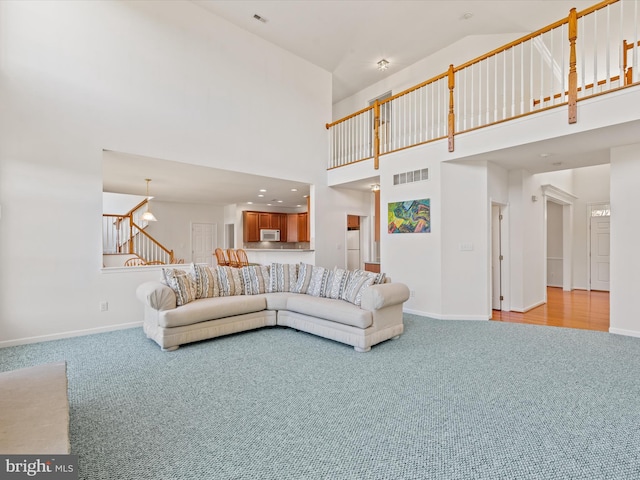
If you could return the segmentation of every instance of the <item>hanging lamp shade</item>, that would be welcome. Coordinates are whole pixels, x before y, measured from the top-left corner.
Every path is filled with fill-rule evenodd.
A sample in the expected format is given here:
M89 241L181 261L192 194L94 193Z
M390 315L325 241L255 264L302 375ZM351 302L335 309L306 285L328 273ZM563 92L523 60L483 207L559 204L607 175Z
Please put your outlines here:
M153 221L153 222L157 221L156 217L154 215L149 209L149 202L152 197L149 196L149 183L152 179L145 179L146 183L146 195L147 199L146 210L142 215L141 218L146 221Z

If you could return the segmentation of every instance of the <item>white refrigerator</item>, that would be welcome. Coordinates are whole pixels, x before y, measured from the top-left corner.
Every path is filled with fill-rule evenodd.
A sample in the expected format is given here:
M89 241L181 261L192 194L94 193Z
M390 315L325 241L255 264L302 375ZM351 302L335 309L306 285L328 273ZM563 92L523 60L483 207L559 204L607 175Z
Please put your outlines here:
M350 270L361 268L360 251L360 230L347 230L347 269Z

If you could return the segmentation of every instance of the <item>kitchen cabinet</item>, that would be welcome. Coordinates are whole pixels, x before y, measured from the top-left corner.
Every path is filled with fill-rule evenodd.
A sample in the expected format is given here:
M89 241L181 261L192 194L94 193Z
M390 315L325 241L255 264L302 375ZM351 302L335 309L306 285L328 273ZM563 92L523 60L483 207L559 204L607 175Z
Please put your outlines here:
M244 242L260 242L260 229L275 229L280 230L280 237L282 242L287 242L287 214L281 213L265 212L243 211L243 236Z
M258 212L243 211L243 238L245 243L252 242L258 242L260 241L258 217Z
M297 213L297 232L298 242L310 242L309 236L308 213L304 212L305 213Z
M364 270L367 271L375 273L380 273L380 263L376 262L365 262L364 265Z
M287 242L309 242L308 227L308 215L306 211L302 213L286 214L287 232Z
M360 220L359 216L353 215L348 215L347 218L347 228L350 229L359 229L360 227Z

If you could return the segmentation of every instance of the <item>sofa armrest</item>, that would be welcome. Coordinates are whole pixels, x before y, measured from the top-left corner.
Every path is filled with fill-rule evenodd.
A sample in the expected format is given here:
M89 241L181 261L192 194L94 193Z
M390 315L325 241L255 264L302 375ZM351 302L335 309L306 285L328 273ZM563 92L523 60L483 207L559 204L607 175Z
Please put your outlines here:
M137 298L152 309L160 311L174 309L176 308L176 297L174 291L166 285L157 281L150 281L142 284L137 287L136 292Z
M401 283L384 283L386 284L372 285L364 289L361 302L361 308L372 311L382 309L386 307L403 303L409 299L410 293L408 287Z

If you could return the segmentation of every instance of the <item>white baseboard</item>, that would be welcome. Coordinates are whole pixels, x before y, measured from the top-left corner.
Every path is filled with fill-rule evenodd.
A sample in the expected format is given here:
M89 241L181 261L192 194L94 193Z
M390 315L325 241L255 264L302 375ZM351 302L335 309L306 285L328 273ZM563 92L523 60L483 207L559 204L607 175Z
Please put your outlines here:
M521 313L525 313L535 308L545 304L547 302L543 300L543 301L538 302L522 309L511 307L511 311Z
M640 338L640 331L629 330L623 329L613 328L609 328L609 333L627 336L636 337Z
M75 337L107 332L126 329L130 328L134 328L142 326L142 322L133 322L130 323L114 325L103 327L99 327L83 330L78 330L46 335L32 337L28 337L12 340L4 341L0 341L0 348L29 344Z
M463 315L446 315L438 314L416 310L411 309L403 308L403 312L431 318L441 320L480 320L485 321L490 319L490 316L484 315L469 315L471 316Z

